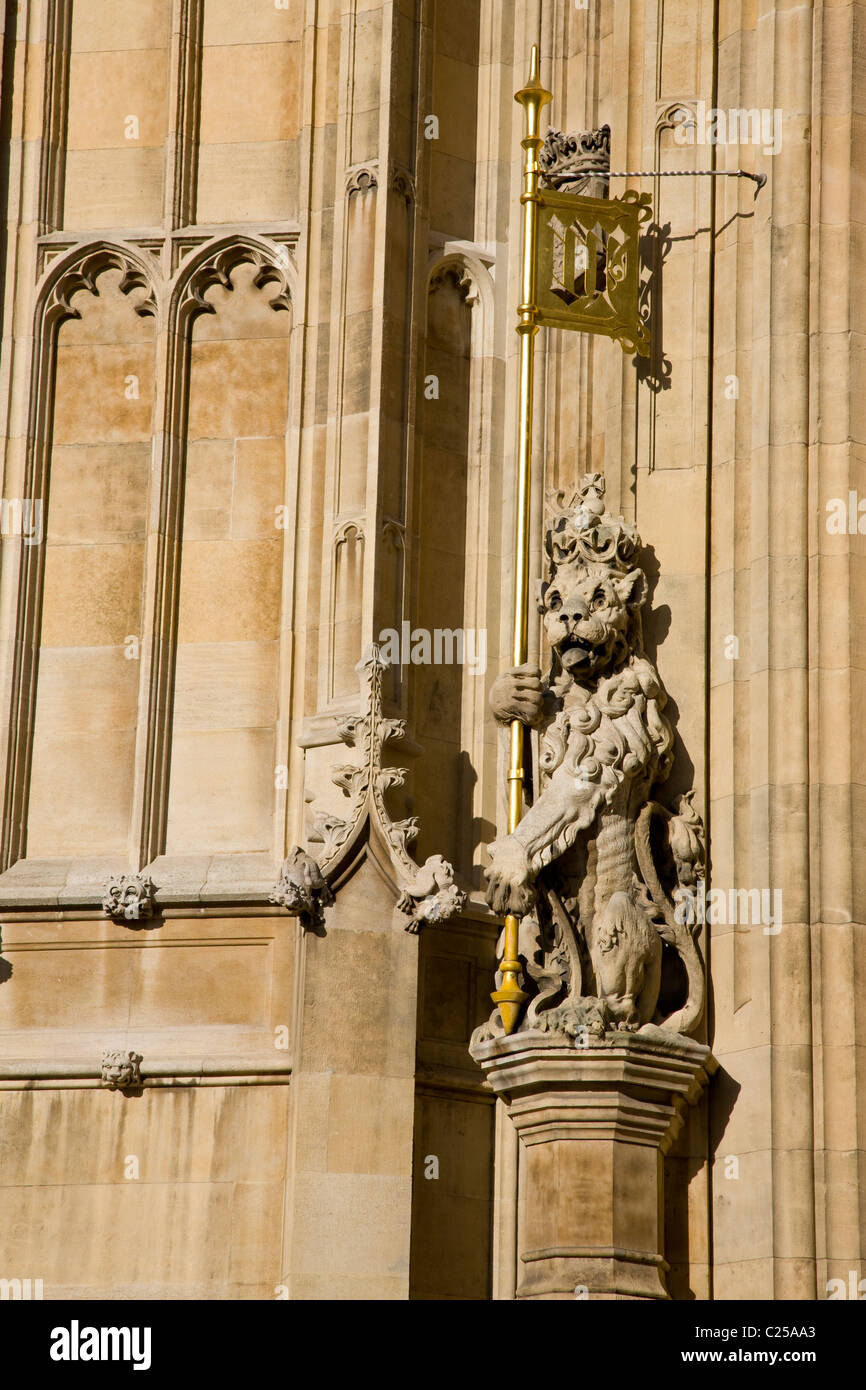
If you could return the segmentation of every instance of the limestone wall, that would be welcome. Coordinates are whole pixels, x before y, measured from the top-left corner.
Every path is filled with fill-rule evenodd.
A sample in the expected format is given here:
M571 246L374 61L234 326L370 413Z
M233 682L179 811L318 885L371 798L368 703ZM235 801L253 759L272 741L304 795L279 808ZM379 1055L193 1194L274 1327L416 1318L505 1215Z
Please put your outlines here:
M654 194L654 229L646 245L654 334L651 357L637 362L605 339L545 330L538 338L532 571L540 578L544 493L602 471L610 507L636 523L656 569L646 641L671 697L678 756L665 799L693 785L709 832L712 887L783 893L780 923L715 923L702 942L713 989L706 1036L722 1066L668 1159L666 1246L675 1298L814 1298L861 1261L858 943L864 914L859 848L859 531L828 531L827 503L861 487L859 73L864 4L671 0L175 0L24 0L7 10L0 117L8 145L0 381L5 515L0 558L0 771L4 788L0 906L0 1176L5 1191L0 1276L45 1278L46 1297L513 1297L520 1171L513 1135L465 1051L471 1029L487 1015L498 924L483 904L484 845L504 826L503 753L486 694L510 650L519 288L520 111L512 99L538 41L553 125L568 132L610 124L614 170L757 169L768 183L698 177L631 181ZM407 936L374 845L359 852L321 937L268 901L286 850L344 801L330 775L349 760L336 723L360 709L356 665L367 642L401 628L484 633L483 664L404 664L389 674L385 714L408 720L399 758L410 776L388 794L393 818L419 816L418 856L447 855L471 900L459 921ZM683 141L712 108L779 112L780 147ZM157 889L153 917L112 923L101 910L107 877L139 872ZM127 1096L101 1086L102 1052L115 1047L142 1053L142 1089ZM14 500L42 503L40 543L12 532Z

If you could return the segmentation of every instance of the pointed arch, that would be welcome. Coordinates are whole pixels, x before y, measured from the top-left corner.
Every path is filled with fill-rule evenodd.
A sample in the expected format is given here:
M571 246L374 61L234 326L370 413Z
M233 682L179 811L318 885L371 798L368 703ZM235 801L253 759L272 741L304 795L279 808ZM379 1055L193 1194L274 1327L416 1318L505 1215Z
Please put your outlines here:
M446 247L441 250L433 251L428 259L427 280L428 293L447 276L453 277L463 293L465 301L471 305L479 304L481 310L480 321L477 331L473 335L473 355L486 355L490 348L488 336L492 330L494 305L494 282L489 268L479 256L471 250Z
M298 274L291 252L284 243L245 233L233 233L212 238L187 255L176 271L169 301L168 318L170 330L176 332L187 323L189 318L199 312L214 313L214 306L203 297L213 284L231 291L231 274L240 264L249 263L257 268L255 283L260 288L269 283L277 283L278 293L270 302L275 310L291 311L292 305L298 298Z
M181 552L187 471L190 394L194 324L202 316L220 312L207 294L215 285L229 295L234 292L234 274L242 265L252 266L252 283L259 291L273 285L277 291L264 301L275 314L289 314L287 341L291 340L293 305L297 298L298 280L290 250L285 244L252 234L232 233L212 238L186 255L173 277L166 313L166 385L161 437L159 516L156 565L158 590L153 616L152 663L149 681L144 805L141 832L141 862L148 863L166 851L171 793L172 721L168 714L175 702L181 596ZM291 414L291 382L286 378L287 411Z
M421 628L446 632L461 630L474 652L475 630L487 628L485 606L486 570L490 560L490 470L492 413L494 281L479 249L450 242L436 249L428 259L419 378L415 456L410 486L411 506L407 535L409 542L409 618ZM411 666L406 674L413 734L430 755L415 771L418 804L426 803L422 832L466 874L471 873L473 822L471 807L478 788L475 770L483 757L483 712L477 701L483 682L471 677L468 664L445 662L439 667ZM449 781L448 803L466 808L435 825L434 779Z
M65 321L82 318L73 300L82 290L99 297L98 281L105 272L115 270L122 274L117 288L128 297L137 316L159 318L160 293L157 266L144 252L122 241L96 240L77 245L48 264L37 289L34 317L23 497L40 503L44 523L47 518L50 487L50 468L57 389L58 332ZM32 755L32 733L36 706L38 659L41 631L46 554L44 545L26 544L23 535L18 562L18 595L8 734L8 773L5 793L0 871L8 868L25 854Z
M71 298L83 288L97 295L96 280L108 269L119 269L123 277L118 288L127 295L135 289L142 289L145 295L135 307L135 312L143 316L158 316L157 264L146 253L128 243L100 240L78 245L49 262L37 290L35 317L35 333L58 327L68 317L80 318L80 312L71 305Z

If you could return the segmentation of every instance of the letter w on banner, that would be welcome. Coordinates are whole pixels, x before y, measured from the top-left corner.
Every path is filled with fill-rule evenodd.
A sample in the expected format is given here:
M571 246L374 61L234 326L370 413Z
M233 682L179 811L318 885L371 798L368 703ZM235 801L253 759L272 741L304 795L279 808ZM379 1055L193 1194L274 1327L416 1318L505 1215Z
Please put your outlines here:
M651 217L651 194L627 191L621 199L599 199L545 191L538 193L538 241L536 291L537 321L540 325L601 334L618 340L625 351L648 357L650 349L649 328L639 309L641 225Z

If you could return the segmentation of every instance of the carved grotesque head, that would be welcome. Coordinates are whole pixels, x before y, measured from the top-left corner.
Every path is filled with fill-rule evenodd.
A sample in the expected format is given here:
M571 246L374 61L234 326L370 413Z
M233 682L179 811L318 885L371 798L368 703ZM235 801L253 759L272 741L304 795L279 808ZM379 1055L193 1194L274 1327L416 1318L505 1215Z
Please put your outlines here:
M101 1082L110 1090L126 1089L140 1084L140 1064L143 1058L136 1051L110 1051L103 1054Z
M155 886L146 874L113 876L108 881L102 907L106 914L119 921L136 921L153 915Z
M550 579L542 586L540 607L548 640L563 672L578 682L592 681L620 667L631 651L641 649L640 611L647 594L647 578L637 562L640 540L632 525L608 512L604 504L605 481L600 474L586 474L581 481L576 499L566 507L559 494L554 503L554 514L545 540L550 563Z

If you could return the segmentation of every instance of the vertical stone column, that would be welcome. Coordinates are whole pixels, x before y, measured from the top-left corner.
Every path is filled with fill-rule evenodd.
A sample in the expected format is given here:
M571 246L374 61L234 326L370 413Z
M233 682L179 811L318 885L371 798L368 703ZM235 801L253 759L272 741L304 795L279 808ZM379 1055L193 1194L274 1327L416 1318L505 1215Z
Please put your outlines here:
M292 1182L285 1281L291 1299L407 1299L409 1289L413 1124L414 1120L418 937L406 932L394 909L397 895L382 864L388 851L373 844L347 874L322 935L307 932L298 987L297 1025L292 1090Z
M663 1159L680 1130L687 1107L697 1101L716 1066L707 1046L650 1026L638 1033L609 1033L602 1042L579 1049L558 1033L524 1032L476 1043L471 1050L498 1096L505 1100L519 1138L518 1264L517 1298L538 1300L567 1299L582 1296L605 1299L668 1299L663 1242Z
M466 896L454 885L452 868L438 855L418 867L405 850L413 823L392 821L383 797L387 788L401 785L405 770L383 765L383 746L403 735L405 722L382 718L383 678L388 668L376 650L362 667L367 687L367 713L345 722L340 736L364 761L336 769L334 783L350 792L347 819L326 814L318 822L319 862L296 846L285 863L271 899L301 918L305 932L297 979L293 1081L292 1192L288 1217L287 1285L291 1298L406 1298L409 1294L417 1018L418 934L423 922L440 923L462 910Z
M744 217L743 191L717 189L714 452L712 477L710 746L708 767L713 888L781 893L782 921L757 928L746 915L712 924L711 968L714 985L714 1047L726 1077L712 1121L717 1142L713 1221L714 1297L805 1300L816 1297L817 1252L815 1146L822 1119L816 1046L820 1041L816 875L826 864L814 838L820 771L816 738L828 719L840 741L847 716L823 684L835 662L818 637L826 617L816 601L832 568L808 558L820 507L812 489L830 456L815 454L817 438L844 439L850 428L834 411L845 378L841 364L825 356L827 319L814 314L819 298L827 310L824 238L815 179L819 127L816 10L761 1L757 6L735 6L721 19L717 107L779 113L779 145L749 150L753 168L768 172L768 183ZM832 67L833 101L845 102L842 68ZM737 660L725 653L725 634L738 637ZM738 399L724 394L730 372L738 384ZM818 385L831 361L832 389ZM829 781L842 778L834 750ZM735 1182L724 1173L730 1159L737 1159ZM837 176L840 149L834 146L830 167ZM840 595L851 583L846 561ZM810 680L824 712L817 717ZM843 265L833 258L834 282ZM854 1148L848 1132L841 1147Z
M344 754L335 723L356 707L356 663L383 626L400 625L392 597L402 586L406 436L411 377L417 115L415 105L423 17L410 1L352 0L344 6L320 7L305 39L315 86L309 112L310 211L303 246L309 300L300 450L301 571L294 633L298 646L294 740L305 750L303 773L290 788L295 834L306 836L306 811L333 807L331 773ZM415 1076L418 941L394 909L398 894L385 842L373 832L332 881L336 901L321 935L307 930L298 955L292 1132L288 1162L292 1183L285 1237L285 1281L292 1299L408 1298Z
M814 1065L816 1284L817 1298L839 1297L839 1279L847 1292L866 1275L866 1226L864 1222L864 1134L861 1074L866 1008L862 946L866 911L866 880L861 852L866 756L861 729L866 674L862 657L862 618L866 572L864 544L866 479L862 281L864 209L860 192L866 156L863 146L859 65L866 9L862 3L821 8L813 46L814 77L811 226L811 371L817 376L811 394L809 622L810 668L810 887L815 1061Z

